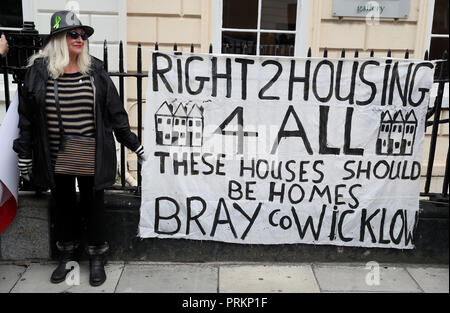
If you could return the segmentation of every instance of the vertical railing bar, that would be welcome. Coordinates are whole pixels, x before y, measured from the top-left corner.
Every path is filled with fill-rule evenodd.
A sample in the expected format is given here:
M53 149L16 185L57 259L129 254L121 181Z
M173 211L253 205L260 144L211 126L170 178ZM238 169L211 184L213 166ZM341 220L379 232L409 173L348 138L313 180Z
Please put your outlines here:
M209 53L212 54L213 52L213 47L212 43L210 43L209 48Z
M370 57L374 57L374 51L372 48L370 52Z
M344 47L341 51L341 58L345 58L345 50Z
M192 42L190 48L190 53L194 53L194 45Z
M121 144L120 147L120 153L121 175L121 183L122 187L125 187L126 179L126 173L125 169L126 165L125 154L125 148L123 144ZM119 46L119 73L124 73L124 69L123 48L123 43L121 39ZM119 92L121 101L125 108L126 110L126 105L124 99L124 76L120 75L122 76L119 76Z
M307 53L307 57L310 58L311 58L312 54L312 49L313 48L309 47Z
M3 69L4 84L5 100L6 111L8 111L8 110L10 103L10 96L9 81L7 65L7 57L6 57Z
M14 64L20 64L20 62L22 54L22 47L19 47L15 49L17 49L17 53L15 53L15 59L16 63ZM22 42L21 37L16 37L14 41L17 46L22 46Z
M354 58L358 58L359 56L359 51L360 50L356 49L354 54Z
M433 107L429 108L426 114L426 121L435 113L435 107L433 104ZM429 54L428 50L426 50L424 56L424 60L428 61L429 59ZM428 122L425 123L425 129L429 127Z
M108 54L107 41L105 38L103 48L103 63L105 71L108 72Z
M431 139L429 153L428 163L426 176L425 189L425 193L429 193L430 189L433 168L435 156L436 149L437 135L439 125L439 121L441 113L442 100L445 83L443 79L445 75L445 70L446 66L442 66L440 70L439 78L439 82L437 94L434 105L435 109ZM447 51L445 51L442 57L443 61L447 59Z
M30 48L32 45L32 38L28 36L24 36L24 43L26 47L27 48L23 49L24 55L24 59L21 60L27 60L29 58L30 54ZM20 64L21 67L25 66L25 64Z
M142 143L142 76L139 74L142 74L142 61L141 44L139 41L138 45L137 58L137 74L138 72L137 81L137 93L138 109L137 107L138 113L138 138L141 143ZM138 180L138 187L137 191L140 196L141 192L142 181L141 170L142 166L138 161L138 174L137 172Z
M328 49L325 47L323 54L323 57L326 58L328 57Z

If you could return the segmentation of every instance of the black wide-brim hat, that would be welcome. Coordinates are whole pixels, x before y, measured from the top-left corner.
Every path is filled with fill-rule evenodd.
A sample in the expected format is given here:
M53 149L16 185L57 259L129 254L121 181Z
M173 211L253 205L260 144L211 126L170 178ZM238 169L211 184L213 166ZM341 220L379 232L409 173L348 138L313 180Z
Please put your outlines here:
M94 30L91 26L83 25L74 12L65 10L66 11L60 11L56 12L51 16L50 25L50 29L51 29L50 33L45 40L47 44L51 38L56 34L68 31L72 29L78 28L82 28L89 37L94 33Z

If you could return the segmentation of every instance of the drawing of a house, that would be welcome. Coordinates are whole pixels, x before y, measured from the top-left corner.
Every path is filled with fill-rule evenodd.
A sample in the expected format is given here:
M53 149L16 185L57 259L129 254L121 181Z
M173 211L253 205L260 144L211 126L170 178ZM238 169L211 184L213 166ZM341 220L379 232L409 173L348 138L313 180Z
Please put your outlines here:
M417 119L413 110L411 110L404 118L402 112L398 111L391 117L389 111L385 111L381 115L380 127L376 144L376 153L379 155L412 155L417 125Z
M390 133L392 125L392 118L389 112L390 111L387 111L382 113L381 118L381 124L380 126L379 133L377 141L377 154L385 155L390 154L393 152L389 148L393 146L392 145L390 141Z
M203 130L204 126L203 117L203 108L195 104L194 103L187 114L187 106L180 103L174 112L173 110L174 106L164 101L155 114L156 136L156 143L159 145L182 146L201 147L203 143Z
M178 107L173 115L173 120L172 141L173 145L185 146L187 143L186 137L187 139L186 133L187 115L186 111L183 105L180 103Z
M403 153L406 155L412 155L415 137L417 125L417 119L413 110L405 116L405 120L404 141L404 146Z
M201 109L195 104L194 104L191 109L188 115L188 123L187 128L188 140L191 146L202 146L203 122L203 114Z
M157 144L162 145L171 145L172 141L172 130L173 116L172 111L173 107L165 101L155 113L156 137Z

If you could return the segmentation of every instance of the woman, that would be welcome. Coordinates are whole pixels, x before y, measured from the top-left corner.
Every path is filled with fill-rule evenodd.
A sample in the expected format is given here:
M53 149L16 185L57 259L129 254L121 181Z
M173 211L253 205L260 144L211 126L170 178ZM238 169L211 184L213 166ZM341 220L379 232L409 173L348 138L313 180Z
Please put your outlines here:
M14 150L19 154L19 168L21 176L32 181L35 186L45 190L51 188L56 207L56 219L55 224L58 250L60 250L60 263L51 276L51 283L63 282L70 269L66 269L66 264L74 259L75 251L79 244L77 232L81 220L76 203L75 178L78 183L80 194L80 207L85 210L88 242L87 252L90 257L90 285L99 286L106 280L104 256L109 247L105 237L103 211L104 188L114 185L117 165L115 142L112 134L113 130L118 141L137 153L141 160L144 156L143 148L135 134L131 132L127 114L123 107L114 85L103 66L102 62L88 54L87 39L94 32L93 28L81 24L75 14L69 11L61 11L53 14L51 18L51 32L46 45L41 52L31 57L20 97L19 110L20 137L14 141ZM81 136L91 145L92 150L81 148L74 153L66 153L71 145L70 136ZM69 168L72 163L80 163L74 168Z

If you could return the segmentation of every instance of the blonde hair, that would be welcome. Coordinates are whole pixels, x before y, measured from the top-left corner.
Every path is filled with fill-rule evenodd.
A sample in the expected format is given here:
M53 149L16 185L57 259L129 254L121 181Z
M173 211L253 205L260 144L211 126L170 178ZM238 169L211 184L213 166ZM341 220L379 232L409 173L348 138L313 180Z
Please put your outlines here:
M32 66L37 58L47 58L47 69L50 76L54 79L59 77L64 74L64 69L69 63L69 55L66 37L67 32L63 32L54 36L53 36L43 49L36 53L30 57L28 62L28 66ZM90 72L91 59L88 50L87 43L83 47L82 53L78 57L77 61L79 69L81 73L86 75Z

